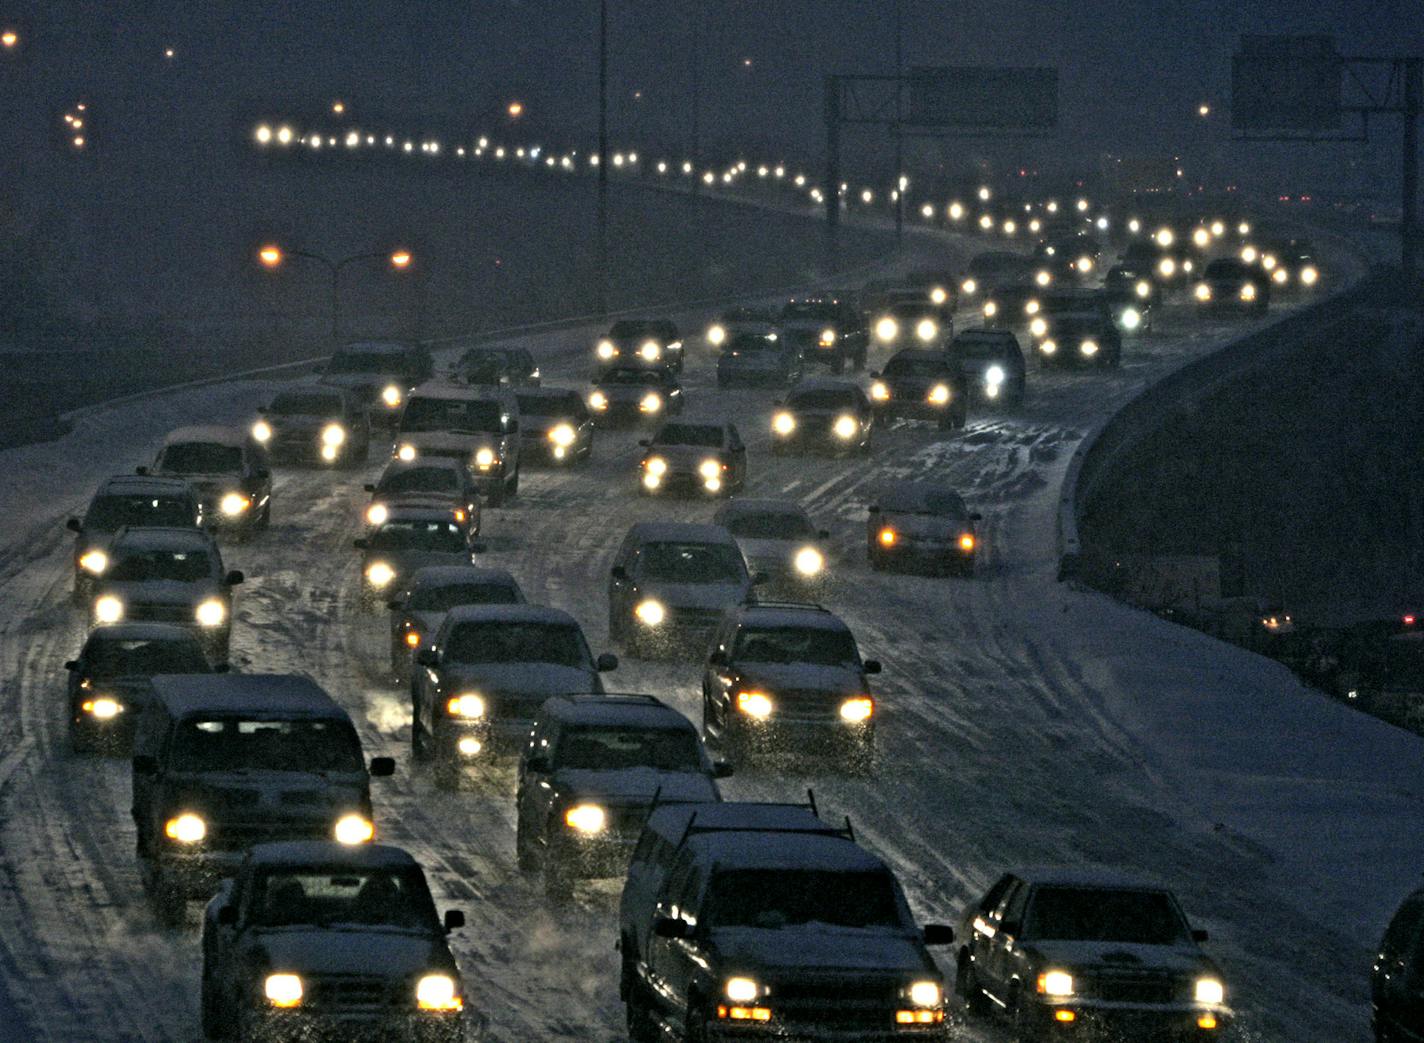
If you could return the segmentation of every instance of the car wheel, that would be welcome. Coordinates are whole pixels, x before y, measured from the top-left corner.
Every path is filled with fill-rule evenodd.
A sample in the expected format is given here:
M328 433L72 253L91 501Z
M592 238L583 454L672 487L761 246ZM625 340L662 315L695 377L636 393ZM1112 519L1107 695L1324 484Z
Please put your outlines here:
M433 780L436 788L445 791L459 791L462 779L462 772L460 762L451 754L443 754L436 752L433 773Z
M1011 1010L1011 1018L1014 1043L1040 1043L1041 1036L1033 1024L1031 1007L1029 1003L1024 1002L1021 997L1015 996L1012 1001Z
M518 494L520 473L517 468L508 485L507 498L515 498Z
M186 898L176 886L169 873L160 867L155 867L150 898L155 915L161 926L168 928L176 928L184 923L186 916Z
M689 997L685 1022L684 1043L708 1043L707 1020L707 1014L701 1001L695 997Z
M972 962L967 953L960 957L956 977L955 990L960 1006L964 1013L970 1016L981 1017L987 1016L989 1012L989 1002L978 980Z
M521 821L517 826L516 833L516 860L519 871L526 874L532 874L538 867L538 859L529 844L525 834L525 830Z
M215 984L206 972L201 977L201 1028L205 1038L215 1040L223 1039L228 1035L230 1026L223 1013L221 1001Z
M545 896L550 902L561 903L571 899L573 891L573 879L566 866L551 852L546 851L543 861L543 871Z
M831 363L830 372L834 375L842 375L845 369L845 361L844 357L838 357Z

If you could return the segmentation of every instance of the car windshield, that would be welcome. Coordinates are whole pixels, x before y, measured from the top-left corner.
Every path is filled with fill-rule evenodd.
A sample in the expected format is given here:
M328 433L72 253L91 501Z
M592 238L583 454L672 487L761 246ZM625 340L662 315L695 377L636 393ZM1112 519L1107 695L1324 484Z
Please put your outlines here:
M369 537L368 549L376 551L398 551L403 550L459 553L467 549L464 530L454 522L436 521L391 521L383 525Z
M886 377L894 378L919 377L931 378L946 376L947 366L943 360L936 358L898 356L888 361L883 372Z
M1035 891L1022 932L1024 939L1095 941L1152 945L1170 945L1187 938L1187 929L1175 904L1167 893L1159 891L1137 891L1107 888L1043 887Z
M433 492L445 494L452 494L458 492L461 484L457 473L454 468L425 466L405 469L386 475L377 487L377 494L394 495L413 492Z
M380 375L400 371L402 367L400 359L394 353L343 351L332 356L326 369L328 374L363 374Z
M792 302L784 306L780 315L781 321L816 320L829 321L838 318L839 306L833 303L825 302Z
M787 511L766 511L733 514L725 520L725 526L735 537L751 539L788 540L813 538L816 533L809 520L801 514Z
M630 385L661 387L663 382L661 374L657 371L624 367L620 367L608 371L598 382L599 384Z
M1219 260L1208 263L1203 276L1208 279L1242 279L1247 276L1248 270L1245 265L1238 261L1230 260Z
M412 610L430 612L446 612L460 605L485 604L510 604L519 602L518 590L508 582L494 581L442 584L417 590L410 599L408 606Z
M672 772L699 772L703 770L696 733L685 729L604 726L576 727L562 731L554 751L553 766L557 769L615 771L643 767Z
M843 389L832 388L797 391L788 396L787 403L790 408L812 410L853 409L859 406L859 400L855 390L849 388Z
M121 527L167 526L182 527L194 525L196 519L194 506L188 500L172 497L157 497L146 495L122 496L107 495L94 499L84 519L84 528L113 532Z
M955 492L930 486L906 486L890 490L881 497L879 505L883 510L896 513L919 514L958 518L965 518L967 510L962 498Z
M640 579L692 584L707 583L741 583L746 577L745 564L736 546L719 543L656 542L645 545L640 554Z
M216 717L183 721L174 732L169 766L176 771L203 772L234 771L275 771L313 773L337 772L350 773L363 772L364 766L359 739L349 722L328 720L279 720Z
M859 660L854 640L849 631L814 627L750 627L739 631L732 657L739 661L784 664L799 663L830 666L858 666Z
M854 928L901 926L901 916L891 875L883 870L854 871L771 869L726 870L714 873L702 918L712 928L743 927L774 929L795 925L818 924Z
M165 674L210 673L211 669L196 639L97 639L90 642L84 654L87 675L96 678L112 678L132 676L151 676Z
M108 574L108 579L117 582L171 581L188 583L208 578L211 574L211 566L208 554L203 551L180 551L147 550L122 553Z
M195 442L170 445L163 449L158 464L159 471L175 474L232 474L242 472L242 451L241 447L212 443L201 443Z
M524 415L543 416L582 420L586 414L586 410L580 397L574 392L559 395L518 395L519 412Z
M1008 349L1008 338L976 336L964 336L954 340L952 347L961 357L971 359L998 358L1006 354Z
M282 416L336 416L342 414L342 401L339 396L310 393L285 393L277 396L268 408L270 414Z
M437 931L437 912L422 873L415 866L392 869L329 867L283 868L263 872L254 878L248 907L250 926L269 927L346 924Z
M501 432L502 412L500 402L489 400L471 400L455 398L413 397L408 402L401 419L401 432L462 431L496 433Z
M492 621L461 624L455 627L446 642L445 656L454 662L476 664L509 663L546 663L575 668L589 668L591 657L582 633L577 625L562 623Z
M658 432L652 441L655 446L687 446L713 448L721 448L724 443L724 430L722 426L678 423L667 423Z

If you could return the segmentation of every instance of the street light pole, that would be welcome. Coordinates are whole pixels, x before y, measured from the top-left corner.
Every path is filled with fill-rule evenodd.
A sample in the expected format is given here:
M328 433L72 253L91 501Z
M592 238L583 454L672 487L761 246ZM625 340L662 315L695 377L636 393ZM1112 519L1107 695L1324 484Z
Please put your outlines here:
M258 256L261 263L270 270L279 267L287 256L311 261L322 266L330 276L330 301L331 335L333 343L339 343L340 327L340 272L352 264L375 259L385 259L398 271L405 271L413 261L409 250L399 249L391 252L373 251L349 256L335 261L318 253L302 250L286 250L273 244L260 249Z
M598 310L601 315L608 312L608 249L607 226L608 189L607 72L607 0L600 0L599 53L599 99L597 197L597 220L598 252L597 293Z
M894 20L895 38L895 101L894 154L895 179L894 186L895 214L895 230L897 247L902 246L904 205L902 140L903 52L903 0L895 0Z
M692 192L694 196L700 195L701 180L700 173L701 54L704 20L701 0L695 0L694 6L691 54L691 138L690 161L693 166Z

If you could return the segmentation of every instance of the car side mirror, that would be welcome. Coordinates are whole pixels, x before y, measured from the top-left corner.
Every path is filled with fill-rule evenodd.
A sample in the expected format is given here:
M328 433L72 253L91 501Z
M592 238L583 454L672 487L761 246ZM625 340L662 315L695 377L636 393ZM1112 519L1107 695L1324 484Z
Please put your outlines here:
M761 573L754 573L749 580L752 587L763 586L770 582L770 578L767 574Z
M880 661L871 659L873 660L866 660L863 664L863 672L868 675L880 674L883 668Z
M831 538L831 532L828 530L822 529L818 531L818 538L822 540L826 540Z
M353 546L359 550L366 550L368 541L364 538L358 538L353 541Z
M439 656L435 649L426 648L417 651L415 658L418 665L426 667L434 668L439 666Z
M213 665L213 673L218 674L227 674L232 672L232 665L227 662L221 662Z
M542 754L537 754L529 758L525 765L526 773L543 774L551 774L551 763L548 757Z
M1209 939L1209 932L1204 929L1193 929L1191 932L1191 937L1194 942L1201 943L1206 943Z
M643 448L650 448L652 443L651 439L645 439L638 439L638 445Z
M615 654L609 653L601 653L596 660L596 668L599 673L603 673L615 671L619 665L619 659Z
M146 476L150 473L150 469L146 466L139 466L135 468L135 473L140 476Z
M135 774L147 776L157 775L158 769L158 763L156 758L151 755L140 754L132 757L132 768Z
M234 586L241 585L245 579L244 573L239 570L231 570L225 576L224 581L227 586Z
M629 577L627 570L624 566L619 565L613 567L610 572L613 579L621 581L627 581Z
M375 483L365 483L363 486L364 491L368 493L375 493L376 489Z
M717 667L724 667L728 665L730 661L725 651L718 649L712 651L709 655L707 660L709 665Z
M448 933L465 927L466 923L466 918L463 910L452 909L445 912L443 918L443 922L444 930Z
M656 937L671 939L683 939L689 937L691 933L691 926L683 919L664 916L658 916L655 920L653 926L653 933Z
M974 512L969 515L969 520L976 522L983 521L983 515L978 512Z
M487 553L489 545L486 541L472 541L470 545L472 553L479 554Z
M72 517L67 520L65 527L70 531L77 533L81 532L82 528L82 523L77 517Z
M72 659L64 662L64 668L68 671L72 672L80 669L80 661L76 659Z
M1001 934L1016 938L1022 929L1022 924L1015 921L1005 921L1000 924L998 931Z
M732 763L724 760L718 760L713 762L713 778L718 779L724 779L734 776L734 767Z
M955 939L955 932L951 926L942 924L927 924L923 929L923 941L926 946L940 946L953 944Z
M873 515L877 515L881 513L880 506L872 504L867 508L868 514Z
M399 611L404 606L404 602L398 599L394 599L387 602L387 608L392 611Z
M395 769L395 762L393 758L382 756L371 759L369 767L369 774L373 777L388 777L393 776Z
M264 467L260 467L253 470L253 477L261 482L268 479L271 477L271 472L269 468Z
M238 910L235 905L227 904L218 909L216 916L217 923L221 926L235 926L238 922Z

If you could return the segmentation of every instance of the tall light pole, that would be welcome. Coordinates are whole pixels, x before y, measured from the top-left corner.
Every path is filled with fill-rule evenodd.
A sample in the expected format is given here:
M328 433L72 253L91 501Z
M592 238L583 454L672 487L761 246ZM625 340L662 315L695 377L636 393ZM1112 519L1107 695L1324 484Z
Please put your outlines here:
M597 210L598 261L597 284L597 300L599 314L606 314L608 309L608 248L607 225L609 160L608 151L607 106L607 0L600 0L599 53L599 102L598 135Z
M339 342L340 312L339 280L341 271L355 263L378 259L386 260L394 271L407 271L410 267L414 258L408 250L376 251L366 252L335 260L313 252L302 250L288 250L276 244L268 244L260 248L257 255L260 264L271 271L281 267L288 257L311 261L324 267L330 276L330 296L331 336L333 343Z
M895 178L894 183L895 217L895 230L897 247L903 243L903 204L904 188L902 144L903 60L903 0L895 0L894 19L895 44L895 125L893 129Z
M690 50L691 72L691 137L690 160L693 166L692 192L695 197L700 194L701 183L700 172L701 57L702 39L705 20L703 14L704 9L702 0L694 0L692 41Z

